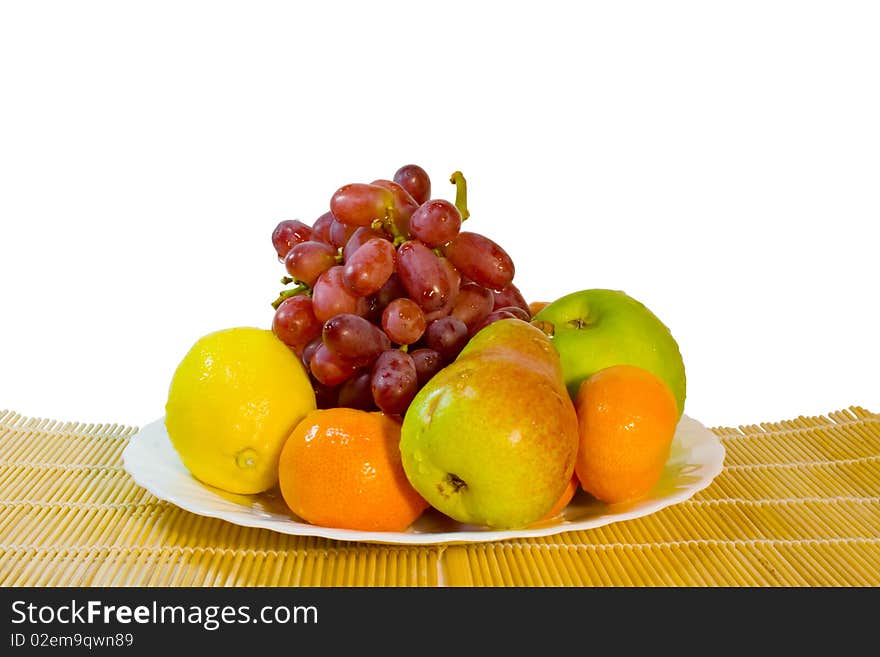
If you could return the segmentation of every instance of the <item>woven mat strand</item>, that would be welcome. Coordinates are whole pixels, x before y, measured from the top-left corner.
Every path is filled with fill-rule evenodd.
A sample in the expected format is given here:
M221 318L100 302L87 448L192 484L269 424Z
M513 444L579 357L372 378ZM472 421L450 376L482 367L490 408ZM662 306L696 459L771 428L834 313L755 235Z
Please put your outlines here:
M72 423L29 418L0 410L0 586L360 586L592 586L880 586L880 416L855 406L823 416L714 430L728 451L723 471L710 486L690 500L640 519L545 538L443 547L381 546L284 535L193 515L156 498L135 484L122 468L121 455L134 427Z

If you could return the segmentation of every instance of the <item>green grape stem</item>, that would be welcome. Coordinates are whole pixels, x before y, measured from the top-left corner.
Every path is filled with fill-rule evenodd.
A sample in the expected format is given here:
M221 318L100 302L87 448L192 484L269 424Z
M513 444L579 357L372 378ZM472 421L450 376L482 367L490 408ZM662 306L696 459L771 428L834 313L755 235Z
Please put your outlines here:
M467 208L467 186L466 179L460 171L455 171L450 178L450 182L456 186L456 194L455 205L461 215L462 221L467 220L470 214Z
M310 291L310 287L302 283L293 288L282 290L276 300L271 303L273 309L277 309L284 300L297 295L307 293Z
M370 227L374 230L381 232L384 231L392 235L395 248L407 240L407 239L399 230L394 219L394 210L389 210L384 219L377 219L373 221Z

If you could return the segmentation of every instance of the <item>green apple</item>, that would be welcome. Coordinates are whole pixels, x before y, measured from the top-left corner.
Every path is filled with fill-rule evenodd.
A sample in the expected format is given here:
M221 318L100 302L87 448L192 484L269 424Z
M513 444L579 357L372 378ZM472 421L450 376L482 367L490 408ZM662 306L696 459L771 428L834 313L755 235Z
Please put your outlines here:
M505 529L525 526L543 517L552 508L570 482L579 440L576 414L563 382L559 358L549 339L540 330L517 318L496 321L476 334L454 362L439 372L418 392L405 415L401 431L400 451L405 472L413 487L436 509L463 523Z
M560 356L566 385L570 396L574 398L582 381L601 369L614 365L627 364L641 367L652 372L669 386L678 403L679 415L683 413L686 394L686 380L684 363L677 343L670 331L645 305L621 291L590 289L568 294L551 303L535 315L533 323L552 335L552 341Z

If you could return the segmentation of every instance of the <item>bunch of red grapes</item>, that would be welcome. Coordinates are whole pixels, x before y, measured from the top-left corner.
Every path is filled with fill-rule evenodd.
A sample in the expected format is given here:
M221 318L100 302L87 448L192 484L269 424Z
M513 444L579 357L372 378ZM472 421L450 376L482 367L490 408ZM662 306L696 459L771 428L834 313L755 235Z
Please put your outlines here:
M465 180L459 171L449 180L456 185L456 202L431 198L431 182L427 173L418 165L405 165L389 180L348 184L336 190L330 201L330 209L310 226L298 220L282 220L272 232L273 245L288 274L281 282L297 286L284 290L274 304L273 332L300 356L311 377L320 409L339 406L403 415L419 389L444 366L454 360L475 332L501 318L530 319L528 304L513 283L514 265L509 255L495 242L480 234L460 230L468 217Z

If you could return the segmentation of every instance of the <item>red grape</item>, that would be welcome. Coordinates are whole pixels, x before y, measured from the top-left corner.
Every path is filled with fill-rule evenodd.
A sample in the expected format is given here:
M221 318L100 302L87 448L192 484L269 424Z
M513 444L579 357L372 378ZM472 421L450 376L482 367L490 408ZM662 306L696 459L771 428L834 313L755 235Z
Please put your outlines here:
M382 318L382 327L389 338L397 344L406 345L416 342L422 335L426 327L426 321L425 316L420 307L413 300L406 298L399 298L390 302L383 311Z
M321 332L321 324L314 315L312 299L304 294L300 294L286 299L278 306L273 319L273 331L280 340L292 348L297 354L302 355L304 347Z
M285 267L289 274L297 281L304 283L309 286L314 286L319 276L336 264L336 249L331 245L323 242L307 241L296 245L290 250L285 259Z
M501 319L518 319L516 316L506 310L496 310L488 314L486 318L476 325L471 331L471 335L473 335L492 323Z
M473 282L469 282L461 286L452 311L450 315L465 323L469 330L484 319L493 309L493 292Z
M319 409L327 409L336 407L338 404L338 387L324 385L312 377L311 380L316 399L316 407Z
M301 356L303 364L306 369L310 371L310 362L315 351L319 345L323 344L321 335L319 330L319 333L316 338L312 339L304 348Z
M419 205L405 189L395 182L381 179L372 182L371 184L381 187L392 193L394 199L393 206L393 212L394 222L399 232L405 236L409 234L409 227L411 217Z
M443 368L443 360L439 352L428 348L420 348L409 353L416 367L418 384L420 388L438 372Z
M425 342L429 348L436 351L448 362L454 360L467 343L468 339L468 329L464 322L453 317L445 317L429 323L425 332Z
M519 319L526 322L530 322L531 316L529 312L517 306L508 306L496 310L499 312L507 312Z
M356 226L370 226L374 220L383 220L393 212L395 201L394 194L385 188L372 184L352 183L339 188L331 197L330 208L333 215L337 220L343 223Z
M315 221L312 228L312 240L324 242L329 244L331 241L329 232L334 218L332 212L326 212Z
M445 304L440 308L426 314L426 320L429 322L439 318L448 316L451 312L455 304L461 281L461 276L455 267L444 257L440 257L439 260L446 274L449 283L450 291Z
M325 322L337 314L348 313L364 316L369 312L369 303L366 298L353 295L344 284L342 266L336 265L321 274L315 283L312 293L313 306L315 314L319 321Z
M380 309L384 309L389 303L395 299L408 296L406 290L397 274L392 274L388 280L376 294L375 299Z
M528 312L529 308L528 304L518 288L512 283L500 291L493 291L494 298L493 311L510 306L514 306L522 309Z
M339 387L338 394L338 406L368 411L373 411L376 407L373 398L371 385L372 375L372 371L366 370L358 373L346 381Z
M353 254L344 267L343 278L346 286L352 293L358 296L367 296L378 292L387 281L394 270L396 255L395 249L391 242L380 238L374 238L363 245Z
M415 241L407 241L400 246L397 253L398 265L398 273L402 283L408 294L424 311L429 312L442 308L447 302L451 295L450 283L447 272L437 256L422 243Z
M441 199L435 199L423 203L413 214L410 221L410 234L430 247L438 247L451 241L460 231L462 220L459 210L451 202Z
M325 345L321 344L316 349L310 361L310 369L313 376L321 383L328 386L336 386L350 378L358 369L355 365L332 353Z
M377 327L381 325L381 316L382 310L379 305L375 295L366 298L368 305L368 311L362 316Z
M329 230L330 243L337 248L344 247L352 235L358 227L346 224L334 219L331 223Z
M347 262L356 251L365 243L374 238L388 239L386 234L368 227L358 227L351 236L343 248L343 261Z
M498 245L493 241L479 234L470 232L462 232L446 246L446 256L464 276L485 287L495 290L502 290L511 283L514 275L514 265L509 255Z
M461 232L462 221L467 218L465 178L458 171L450 177L456 188L456 203L431 198L431 180L423 168L410 163L397 169L392 180L378 179L369 184L353 183L337 188L330 200L330 210L317 218L312 226L296 220L281 220L272 232L272 244L290 276L302 287L281 294L271 328L300 357L311 379L319 409L339 406L397 414L405 413L418 389L458 355L474 332L503 317L530 321L527 302L513 283L514 265L509 255L494 241L477 233Z
M418 390L418 379L415 364L409 355L401 351L393 349L384 352L378 357L373 366L372 371L371 387L375 404L386 414L403 414L406 410Z
M283 261L290 249L297 244L311 239L312 233L312 228L300 221L296 220L283 220L277 225L272 234L272 241L280 262Z
M430 178L424 169L414 164L409 164L400 167L394 175L393 180L404 188L418 204L424 203L430 198L431 190Z
M364 318L353 314L345 313L334 316L325 322L322 332L322 338L324 346L335 355L359 367L371 364L379 354L391 347L390 341L384 332Z

